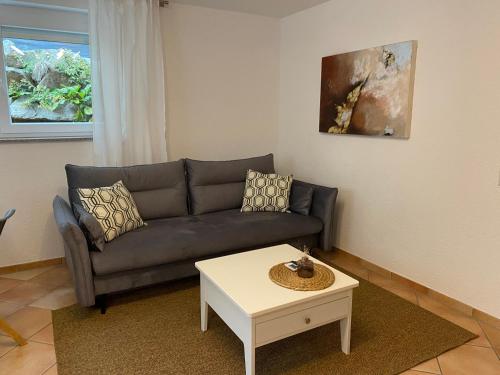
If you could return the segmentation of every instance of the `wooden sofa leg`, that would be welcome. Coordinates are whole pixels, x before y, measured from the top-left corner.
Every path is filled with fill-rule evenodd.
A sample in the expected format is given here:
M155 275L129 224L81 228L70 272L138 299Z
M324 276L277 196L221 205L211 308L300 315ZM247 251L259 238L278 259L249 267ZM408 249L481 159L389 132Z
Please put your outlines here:
M98 295L100 296L96 296L96 306L99 307L101 314L105 314L107 309L107 295Z

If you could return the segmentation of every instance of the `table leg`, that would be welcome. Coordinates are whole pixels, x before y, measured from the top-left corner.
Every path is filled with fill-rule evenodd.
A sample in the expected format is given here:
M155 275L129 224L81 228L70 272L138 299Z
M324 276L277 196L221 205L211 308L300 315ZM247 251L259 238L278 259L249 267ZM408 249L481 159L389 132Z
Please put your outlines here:
M200 297L201 319L201 329L204 333L207 329L208 317L208 305L206 301L205 292L205 285L204 278L201 274L200 279Z
M345 318L340 321L341 337L341 343L342 351L346 354L350 354L350 346L351 324L351 318L350 316Z
M245 359L245 363L246 375L255 375L255 347L251 344L244 344Z
M340 320L341 342L342 351L346 354L350 354L350 350L351 328L352 305L352 304L352 293L349 299L349 305L348 314L344 319Z

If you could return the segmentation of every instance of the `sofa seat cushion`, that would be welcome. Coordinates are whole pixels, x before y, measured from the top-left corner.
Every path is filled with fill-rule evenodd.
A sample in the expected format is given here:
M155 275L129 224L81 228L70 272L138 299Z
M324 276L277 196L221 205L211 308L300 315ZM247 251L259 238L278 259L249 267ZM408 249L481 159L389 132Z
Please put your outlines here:
M118 272L209 256L228 251L255 247L321 232L323 224L318 218L291 213L267 212L257 212L241 213L239 209L235 209L201 215L171 218L149 221L147 226L128 233L107 244L103 252L90 251L94 271L96 275L105 275Z

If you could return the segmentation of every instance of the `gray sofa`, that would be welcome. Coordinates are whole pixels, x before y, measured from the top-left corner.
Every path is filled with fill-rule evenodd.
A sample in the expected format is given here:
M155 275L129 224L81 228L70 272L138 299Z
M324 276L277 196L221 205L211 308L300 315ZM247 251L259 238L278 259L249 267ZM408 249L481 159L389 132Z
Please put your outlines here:
M64 241L66 260L73 278L78 302L84 306L91 306L108 294L194 275L197 273L193 263L198 260L274 244L285 243L330 249L332 245L332 233L333 213L338 190L297 181L293 182L290 200L291 213L262 212L240 213L247 169L252 169L267 173L274 172L273 154L261 157L229 161L199 161L187 159L165 163L117 168L66 165L70 205L58 195L54 200L53 205L55 219ZM125 234L106 244L103 252L92 249L73 212L74 206L80 204L77 189L112 185L120 179L131 192L142 217L148 225L137 230Z

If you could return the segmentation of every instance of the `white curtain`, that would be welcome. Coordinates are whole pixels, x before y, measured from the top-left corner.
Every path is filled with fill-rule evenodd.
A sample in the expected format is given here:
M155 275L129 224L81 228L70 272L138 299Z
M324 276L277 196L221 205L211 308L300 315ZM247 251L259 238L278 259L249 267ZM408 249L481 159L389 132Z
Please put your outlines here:
M89 31L92 65L93 109L94 117L94 160L96 165L109 166L119 166L167 161L166 138L165 97L163 55L160 26L160 9L158 0L89 0Z

